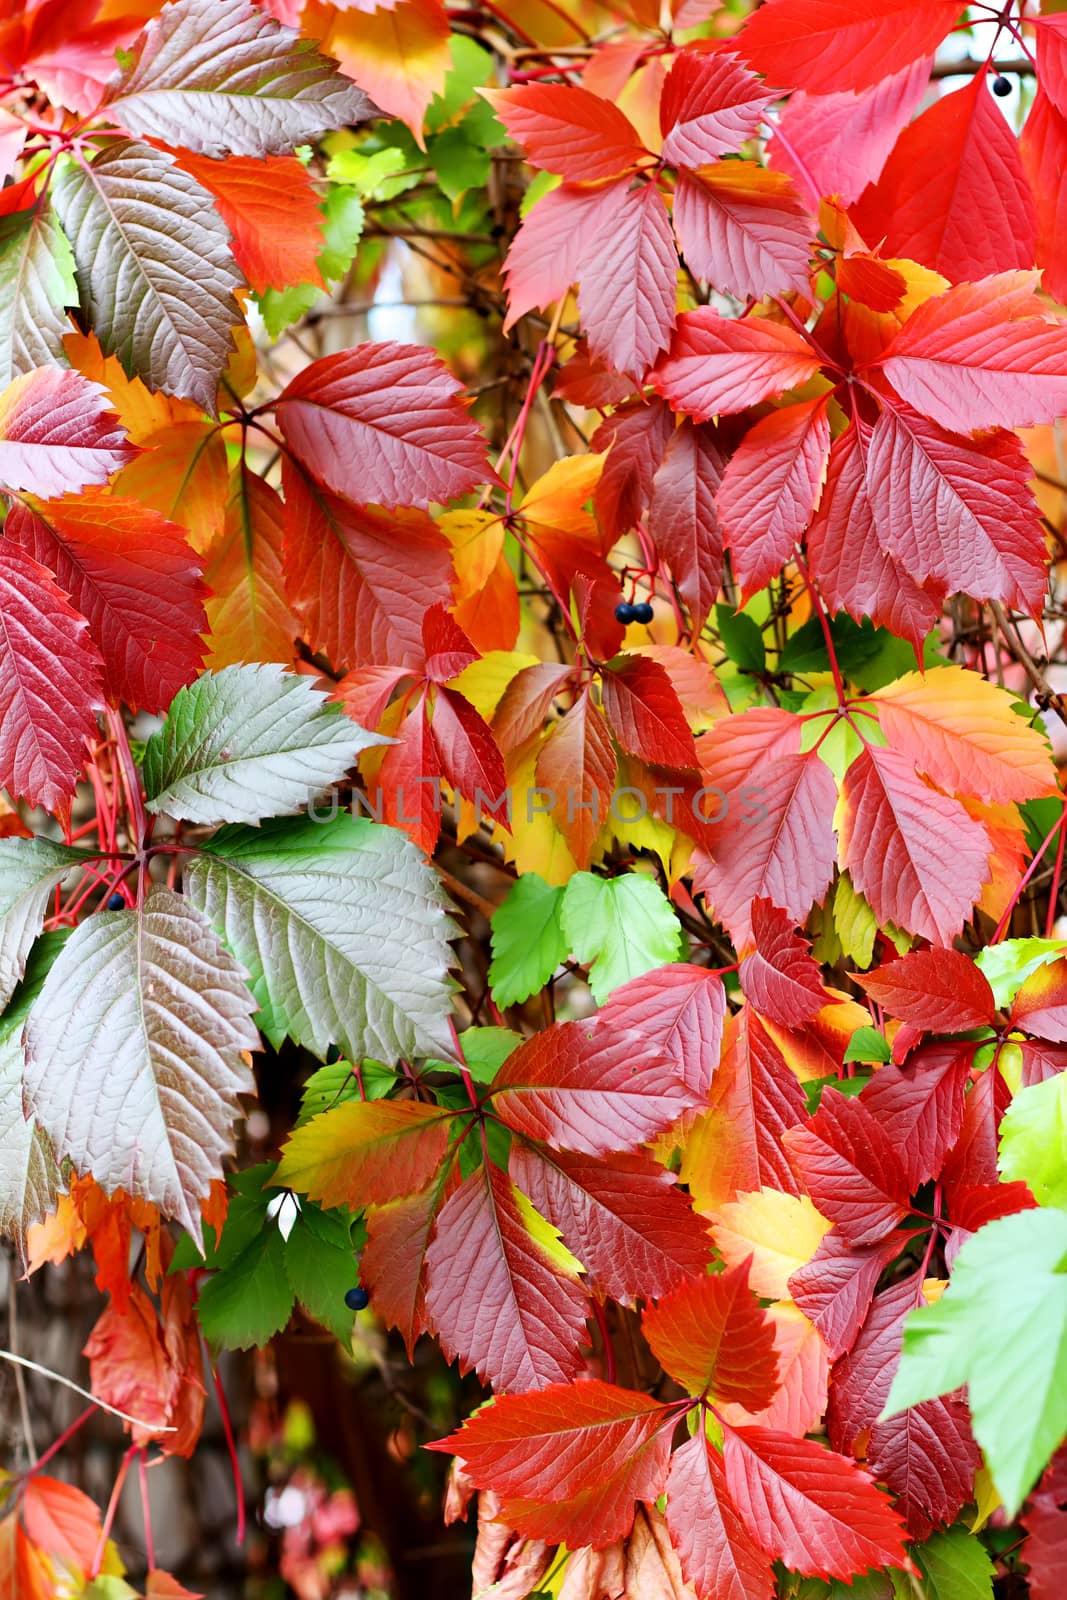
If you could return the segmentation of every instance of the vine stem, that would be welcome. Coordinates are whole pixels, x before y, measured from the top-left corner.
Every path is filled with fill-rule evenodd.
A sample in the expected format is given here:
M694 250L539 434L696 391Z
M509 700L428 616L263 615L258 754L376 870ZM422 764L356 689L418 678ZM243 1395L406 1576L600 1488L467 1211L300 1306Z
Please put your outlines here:
M809 593L821 627L829 658L835 688L840 708L844 710L847 700L846 691L838 662L828 619L822 599L802 557L797 552L793 558Z
M244 1545L246 1527L244 1491L235 1439L227 1401L217 1368L214 1363L209 1363L215 1388L234 1483L237 1512L236 1541L239 1547Z
M99 1575L107 1544L117 1511L119 1500L132 1459L143 1447L131 1444L124 1454L108 1503L95 1554L88 1573L90 1583Z
M156 1564L149 1495L147 1481L147 1446L143 1446L140 1452L138 1467L147 1567L149 1572L156 1571Z
M108 720L114 739L119 762L119 768L124 787L132 825L136 835L135 844L137 851L141 852L145 846L149 823L142 796L140 778L133 756L126 727L121 712L113 708L108 708Z
M43 1468L66 1444L94 1414L95 1405L90 1405L70 1424L48 1448L35 1459L25 1476L29 1477Z
M614 1350L607 1325L604 1308L599 1299L594 1298L593 1303L595 1319L604 1345L606 1382L614 1382L616 1374Z
M1012 915L1023 893L1038 867L1054 836L1063 830L1067 817L1067 803L1060 816L1041 844L1016 888L989 942L994 945L1000 942L1007 930Z

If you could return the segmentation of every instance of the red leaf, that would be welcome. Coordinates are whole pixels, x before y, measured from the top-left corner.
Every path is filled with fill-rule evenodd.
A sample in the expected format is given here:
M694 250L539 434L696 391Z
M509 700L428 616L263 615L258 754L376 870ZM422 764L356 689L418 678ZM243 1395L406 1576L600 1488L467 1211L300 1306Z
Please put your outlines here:
M707 1185L709 1205L700 1198L701 1209L709 1209L740 1192L747 1193L767 1186L796 1196L800 1191L781 1140L785 1130L804 1121L807 1104L799 1083L752 1008L748 1006L727 1021L722 1062L713 1086L708 1145L700 1152L712 1170L700 1172L701 1187ZM693 1187L696 1176L688 1174L686 1179Z
M823 1091L818 1112L803 1125L787 1130L782 1138L795 1168L817 1209L837 1226L845 1240L852 1245L874 1244L893 1228L907 1212L909 1194L907 1174L896 1145L867 1106L828 1087Z
M343 677L337 686L335 696L346 712L359 726L373 731L377 728L395 689L410 675L404 667L364 667L354 669Z
M552 1384L538 1393L498 1398L452 1435L426 1448L457 1453L469 1478L478 1488L493 1489L499 1496L542 1501L545 1518L562 1531L547 1534L548 1541L602 1547L625 1535L632 1524L635 1500L654 1502L665 1488L673 1413L646 1396L596 1379L576 1384ZM574 1514L568 1503L584 1495L583 1518L576 1534ZM505 1520L515 1526L506 1504L501 1508Z
M884 1408L900 1357L905 1317L923 1302L920 1277L914 1272L878 1294L850 1352L835 1363L832 1372L827 1418L827 1433L834 1450L851 1452L863 1434L871 1428Z
M76 498L14 505L5 524L4 534L48 568L88 621L93 640L102 654L108 696L133 708L159 713L201 669L204 648L200 636L207 628L199 566L182 529L137 502L89 488Z
M442 776L460 795L477 803L483 798L489 804L506 791L507 781L503 759L490 727L466 698L454 689L442 687L437 690L430 726L433 744L436 751ZM511 831L506 816L501 812L500 825Z
M1062 16L1052 14L1033 19L1036 28L1037 60L1039 85L1049 96L1052 102L1061 113L1067 115L1067 27Z
M1054 1043L1067 1043L1067 960L1061 959L1039 967L1025 979L1015 996L1010 1015L1010 1026Z
M599 1013L600 1025L608 1029L635 1031L671 1061L676 1076L700 1097L706 1096L719 1060L723 1025L726 1009L725 994L720 977L706 969L686 963L673 963L632 979L614 990Z
M960 803L922 783L909 761L887 748L868 746L847 770L842 790L842 802L838 815L840 863L870 903L880 924L889 922L938 943L947 944L960 932L988 876L989 838L981 824L972 819Z
M727 459L714 424L697 425L685 418L670 437L652 484L648 523L657 550L669 567L676 586L689 611L694 632L702 630L721 587L723 547L715 500ZM606 474L613 458L609 457Z
M1028 1535L1023 1548L1027 1571L1028 1592L1032 1600L1059 1600L1067 1574L1067 1484L1064 1471L1065 1457L1062 1448L1050 1463L1020 1520Z
M601 670L601 689L604 711L616 739L622 749L661 766L688 768L695 766L696 756L693 737L676 691L665 669L656 661L640 655L619 656Z
M390 342L366 344L312 361L285 387L274 408L278 424L290 450L303 466L330 489L353 500L387 506L426 506L431 500L448 501L490 478L481 429L469 416L459 397L461 386L431 348Z
M546 718L554 703L573 676L573 667L567 663L539 662L520 671L508 684L493 716L493 734L500 748L506 752L517 749L542 730Z
M420 695L394 733L396 742L387 749L378 774L378 789L385 821L404 830L419 848L432 856L441 826L440 779L442 775L437 749L428 719L425 696Z
M820 1333L832 1359L837 1360L851 1348L865 1318L882 1271L901 1251L908 1240L908 1234L896 1232L874 1245L858 1247L849 1244L836 1226L823 1238L811 1260L790 1277L788 1286L792 1298Z
M380 1205L421 1191L430 1183L446 1155L452 1132L451 1117L434 1104L411 1100L350 1100L322 1112L293 1131L285 1145L277 1172L278 1182L328 1207L346 1205L355 1211L367 1205Z
M639 1035L599 1024L568 1022L551 1025L523 1043L505 1062L493 1081L493 1107L500 1119L524 1137L542 1140L554 1148L595 1156L636 1149L699 1102L699 1096L671 1073L671 1063Z
M636 129L616 104L583 88L550 84L528 84L504 90L482 90L513 140L522 145L531 163L570 180L593 180L610 178L633 166L646 153Z
M1011 1093L999 1071L992 1067L979 1075L965 1098L963 1123L958 1139L946 1159L942 1176L950 1192L949 1215L956 1219L951 1192L960 1186L965 1187L996 1185L999 1181L998 1160L998 1131L1001 1118L1011 1100Z
M686 1579L704 1600L771 1600L776 1588L770 1561L749 1534L729 1496L724 1470L720 1457L701 1431L673 1453L667 1484L667 1521Z
M367 1239L360 1256L360 1275L373 1300L376 1314L389 1326L396 1327L404 1339L410 1360L418 1337L428 1329L425 1301L425 1274L426 1256L440 1207L455 1187L447 1169L427 1191L382 1206L370 1207L366 1213Z
M1046 80L1039 82L1036 95L1020 136L1020 153L1023 167L1033 196L1037 219L1036 264L1043 269L1042 284L1057 301L1067 299L1067 257L1063 244L1067 220L1067 120L1047 91ZM1038 34L1039 59L1044 32ZM1038 20L1049 22L1056 20L1050 17Z
M748 20L737 41L744 56L772 82L817 93L867 89L919 59L931 56L958 16L957 0L829 0L768 0Z
M868 478L876 519L888 547L920 585L931 579L949 592L962 592L982 600L996 599L1033 614L1039 613L1046 587L1046 548L1038 509L1028 484L1033 472L1017 436L999 429L972 440L949 433L908 407L883 410L874 429L869 453Z
M878 1069L858 1099L872 1111L897 1149L902 1152L911 1190L938 1174L946 1154L959 1135L963 1120L965 1091L974 1053L973 1044L932 1044L915 1051L904 1066L886 1064Z
M240 157L231 154L221 161L180 150L176 152L178 164L214 196L219 213L230 230L234 257L252 290L259 295L269 288L282 290L291 284L304 283L324 286L317 259L323 244L323 218L310 173L295 156Z
M779 1385L773 1325L748 1286L749 1259L718 1275L690 1279L642 1314L642 1331L656 1359L675 1381L695 1396L708 1396L713 1402L736 1403L756 1412L770 1403Z
M1023 1210L1036 1208L1037 1203L1024 1181L972 1185L950 1184L946 1186L947 1212L953 1223L953 1232L946 1246L946 1258L951 1266L953 1258L953 1244L957 1251L968 1234L976 1232L987 1223Z
M727 465L716 503L725 542L731 548L734 572L746 598L765 586L788 560L809 522L819 498L830 449L830 431L825 398L819 397L772 412L752 428Z
M583 1369L580 1348L585 1342L586 1295L575 1277L562 1274L555 1260L528 1229L515 1190L506 1175L494 1167L478 1167L442 1206L426 1257L425 1313L448 1360L458 1360L461 1374L474 1369L482 1381L498 1390L529 1390L572 1379Z
M96 1504L81 1490L65 1482L47 1476L35 1474L26 1481L21 1510L26 1533L38 1548L86 1574L90 1571L101 1536L101 1516Z
M607 818L616 772L616 757L602 713L592 700L587 686L564 717L551 728L537 759L536 774L538 783L549 791L553 801L552 817L563 834L580 869L588 868L600 826Z
M428 608L422 620L422 636L425 655L423 674L428 681L444 685L480 658L479 653L463 629L449 612L445 604L440 601Z
M580 343L575 352L561 369L553 387L553 397L590 409L601 409L621 403L633 393L633 382L625 376L613 373L610 368L591 355L586 344Z
M648 508L658 470L674 433L674 420L668 407L655 398L649 403L636 401L617 410L598 427L591 441L592 451L610 451L594 493L594 507L599 527L612 542L632 528Z
M593 189L565 183L541 197L522 221L509 249L504 269L508 287L508 314L503 326L505 333L524 313L559 300L580 277L602 217L615 213L617 185L612 184Z
M789 177L753 162L730 160L695 173L681 171L677 178L673 217L679 245L693 274L740 298L797 290L804 294L808 287L808 263L812 248L813 224Z
M447 542L428 516L416 510L386 514L374 507L358 507L319 488L294 464L282 464L286 503L285 561L289 598L302 620L310 647L325 653L336 668L351 664L421 667L424 657L422 617L437 602L450 603L452 566Z
M107 390L74 371L45 366L15 378L0 395L0 482L7 490L27 490L43 498L55 498L91 485L106 483L112 474L140 454L106 403Z
M952 948L933 948L911 952L869 973L857 975L857 980L869 995L893 1016L923 1029L941 1033L957 1033L992 1024L996 1014L996 1003L987 979L971 958Z
M664 1295L683 1279L704 1272L710 1256L710 1241L705 1226L669 1173L643 1153L628 1156L615 1154L608 1162L561 1152L550 1155L516 1144L511 1150L510 1173L514 1182L558 1231L567 1246L586 1268L595 1287L621 1304L633 1306L636 1299Z
M579 269L578 308L591 352L610 366L639 380L670 342L675 323L678 263L669 216L660 191L649 182L633 188L625 177L612 184L613 204L599 214L599 225L585 247Z
M891 383L909 405L933 418L940 426L960 431L996 427L1008 428L1053 421L1067 405L1067 325L1049 320L1042 302L1034 298L1035 274L1004 272L974 284L961 284L920 304L877 360Z
M826 479L806 540L811 571L827 604L832 610L845 609L856 619L867 617L911 642L918 651L941 611L935 597L915 581L886 547L886 540L875 518L868 462L871 430L865 423L855 422L832 443Z
M885 1566L901 1567L906 1558L899 1518L873 1484L871 1477L848 1460L811 1440L797 1439L758 1426L725 1430L725 1473L730 1495L752 1537L766 1553L805 1576L834 1577L850 1581L857 1572Z
M736 151L756 133L767 107L774 99L737 57L722 51L696 51L683 49L678 52L663 84L659 109L660 128L664 136L661 158L674 166L696 168L716 160L728 151Z
M805 920L813 904L821 900L833 874L834 843L831 823L838 790L829 769L814 752L800 752L800 724L788 712L775 708L760 708L728 719L698 741L705 783L717 803L717 819L711 824L712 860L701 852L694 863L694 889L705 894L738 948L751 942L751 905L756 898L768 898L799 923Z
M873 244L880 241L882 255L915 260L956 282L1034 263L1036 215L1019 154L1018 141L994 101L984 68L965 87L938 99L902 132L877 184L864 193L852 214L862 236ZM930 150L939 152L936 164L929 161ZM922 10L931 14L936 7L924 4Z
M52 812L67 807L83 762L86 741L96 733L96 712L103 707L101 665L84 618L72 608L49 572L9 540L0 541L0 787Z
M921 58L858 94L846 91L815 95L793 93L776 121L782 136L771 135L766 152L771 167L790 174L812 202L825 195L838 194L845 205L851 205L879 176L899 134L921 102L929 82L931 61Z
M739 975L742 988L748 1000L772 1021L792 1029L812 1016L828 1001L817 964L810 955L810 944L796 933L792 919L766 899L757 899L752 905L752 934L757 948L741 962Z
M761 318L728 319L708 306L680 316L670 350L650 376L651 385L677 409L690 414L699 422L716 415L740 411L808 381L818 371L819 361L808 342L791 327Z

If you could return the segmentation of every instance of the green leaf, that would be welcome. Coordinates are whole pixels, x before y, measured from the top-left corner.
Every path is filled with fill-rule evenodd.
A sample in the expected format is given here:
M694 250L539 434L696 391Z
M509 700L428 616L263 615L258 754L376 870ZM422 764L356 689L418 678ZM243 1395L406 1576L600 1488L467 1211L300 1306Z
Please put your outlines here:
M32 840L9 838L0 840L0 1009L6 1006L23 974L29 952L42 927L52 893L71 869L86 860L82 852L38 838Z
M579 962L590 967L590 987L598 1003L602 1003L613 990L630 979L680 957L681 931L670 902L652 879L636 872L607 880L582 871L570 878L562 902L561 921L570 949Z
M44 199L34 210L19 212L0 219L0 388L4 388L17 376L46 365L68 365L62 337L71 330L66 308L78 305L78 291L72 249Z
M61 1177L51 1141L37 1126L35 1117L25 1118L23 1108L23 1080L24 1052L22 1037L25 1021L52 965L69 936L66 931L44 934L36 943L26 965L25 976L0 1019L0 1231L13 1237L22 1257L25 1253L26 1230L55 1208Z
M569 953L569 944L561 926L560 913L565 889L551 886L535 873L527 872L518 878L492 917L491 930L492 961L489 970L489 980L496 1003L503 1008L519 1003L542 989Z
M867 619L858 624L843 613L830 619L829 627L839 665L846 676L853 678L877 655L882 643L880 631ZM819 617L811 617L788 638L779 662L779 670L785 673L804 673L830 671L830 661Z
M68 1156L81 1174L91 1173L109 1194L119 1188L153 1203L200 1239L200 1205L233 1145L232 1127L239 1110L238 1096L254 1089L246 1054L259 1047L259 1037L250 1019L255 1006L242 972L202 916L183 897L160 885L152 886L139 909L95 914L76 928L50 970L26 1021L25 1099L61 1159Z
M967 1384L974 1431L1009 1517L1013 1518L1067 1431L1067 1214L1057 1209L1026 1210L991 1222L966 1241L956 1259L949 1287L939 1301L910 1313L905 1325L903 1352L883 1417Z
M716 605L717 626L723 646L729 659L743 671L759 673L764 670L766 663L766 652L761 629L753 617L743 612L735 612L727 605L720 603Z
M301 1125L322 1112L348 1100L360 1097L359 1086L352 1061L343 1059L328 1063L312 1073L303 1086L300 1113L296 1123ZM360 1067L365 1098L369 1100L384 1098L396 1084L397 1074L379 1062L368 1059L362 1062Z
M185 891L221 933L249 973L264 1032L275 1046L287 1034L322 1058L335 1043L353 1060L368 1056L388 1063L417 1054L452 1058L448 939L458 936L437 878L421 853L401 832L341 813L323 825L306 818L251 829L236 827L221 830L185 868Z
M861 1027L853 1033L846 1048L843 1060L846 1065L853 1062L884 1063L891 1061L891 1050L887 1040L878 1030L872 1027Z
M922 1543L913 1546L911 1552L920 1568L924 1581L924 1593L932 1600L992 1600L994 1569L989 1554L980 1539L964 1527L958 1526L933 1535Z
M344 1304L345 1293L355 1284L358 1274L352 1246L351 1225L346 1214L335 1211L327 1212L301 1197L299 1215L285 1243L284 1266L291 1288L308 1314L325 1326L347 1346L351 1338L353 1314Z
M472 1027L465 1030L459 1038L471 1077L477 1082L488 1084L492 1082L503 1063L523 1041L521 1036L513 1031L502 1027Z
M74 253L83 318L97 335L105 354L117 354L127 374L141 377L149 388L196 401L206 411L214 415L219 381L233 348L232 329L243 320L234 292L242 280L231 253L229 232L216 210L213 198L165 152L132 140L110 140L86 166L69 161L61 170L53 188L54 203Z
M283 154L325 132L364 120L371 109L367 98L313 43L275 21L247 0L174 0L138 34L122 77L106 94L104 105L131 132L210 156Z
M1024 981L1039 968L1058 959L1067 947L1063 940L1034 937L1010 939L986 946L976 954L975 962L990 984L998 1008L1009 1005Z
M364 226L365 214L360 194L356 188L334 184L320 208L323 216L323 246L316 259L323 279L330 283L341 281L350 270ZM255 298L270 337L277 339L284 330L304 316L324 297L322 287L306 283L279 290L269 289Z
M197 1303L198 1318L204 1335L213 1345L241 1349L263 1345L286 1325L290 1317L295 1296L286 1271L286 1244L276 1224L265 1217L260 1227L237 1254L203 1284Z
M1067 1208L1067 1072L1060 1072L1051 1078L1018 1090L1002 1119L999 1131L999 1169L1003 1180L1024 1180L1039 1204Z
M487 181L492 162L489 152L475 140L474 135L464 126L449 128L429 140L427 150L437 176L439 188L449 199L455 201L470 189L483 187Z
M255 822L305 807L324 789L342 779L364 747L389 741L360 729L303 676L291 673L278 664L233 665L203 676L175 696L163 726L148 742L142 766L148 807L200 823Z
M873 958L873 951L878 929L877 919L867 900L855 888L848 873L842 872L835 888L833 906L833 923L844 954L857 966L862 969L869 967Z

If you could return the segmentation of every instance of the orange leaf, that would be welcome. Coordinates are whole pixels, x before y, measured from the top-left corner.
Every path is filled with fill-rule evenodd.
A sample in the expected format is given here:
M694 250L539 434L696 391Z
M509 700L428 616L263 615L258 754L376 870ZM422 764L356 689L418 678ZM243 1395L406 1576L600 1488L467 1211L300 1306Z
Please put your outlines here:
M282 289L293 283L310 283L324 288L317 260L323 241L323 220L317 195L308 172L295 156L237 157L231 155L221 162L183 150L178 152L178 163L214 195L220 215L231 231L233 255L253 291L259 294L269 288Z
M35 1475L28 1480L22 1506L23 1522L29 1538L44 1551L87 1573L94 1558L102 1529L99 1509L87 1495L74 1486L50 1477Z
M338 60L343 71L359 85L381 109L407 123L422 148L422 119L433 96L442 89L450 62L449 25L441 0L403 0L392 9L381 9L371 13L338 11L320 0L311 0L303 12L303 32L322 40L324 50Z

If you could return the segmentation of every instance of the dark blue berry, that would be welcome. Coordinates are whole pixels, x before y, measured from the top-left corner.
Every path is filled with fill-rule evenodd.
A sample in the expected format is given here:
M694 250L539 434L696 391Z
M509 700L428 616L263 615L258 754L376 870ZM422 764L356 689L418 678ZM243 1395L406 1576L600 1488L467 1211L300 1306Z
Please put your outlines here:
M653 619L653 607L648 601L638 603L633 607L634 617L634 621L644 624L650 623Z
M108 897L105 908L109 911L116 911L124 908L125 904L125 900L121 893L115 892Z
M1000 97L1005 97L1011 93L1012 89L1012 85L1010 79L1003 75L998 75L992 82L993 93Z
M630 623L635 620L635 607L627 602L620 602L615 609L615 617L618 622L625 625Z
M345 1295L345 1303L347 1308L353 1312L357 1312L366 1308L369 1303L369 1295L364 1288L357 1286L348 1290Z

